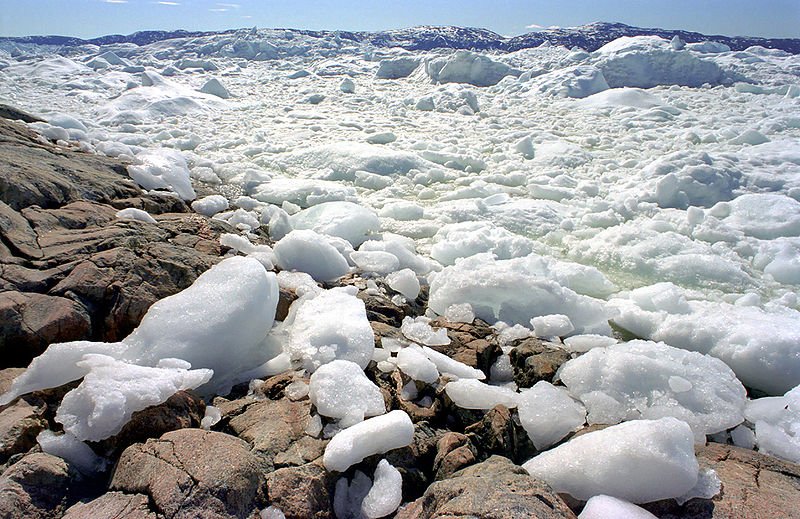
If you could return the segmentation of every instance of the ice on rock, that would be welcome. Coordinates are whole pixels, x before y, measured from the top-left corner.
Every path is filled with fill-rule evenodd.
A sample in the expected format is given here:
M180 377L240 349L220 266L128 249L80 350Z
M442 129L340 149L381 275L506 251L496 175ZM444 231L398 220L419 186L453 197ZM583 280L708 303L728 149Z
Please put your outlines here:
M731 439L734 445L746 449L754 449L756 445L756 440L754 431L750 428L743 424L742 424L730 431Z
M435 364L437 369L440 373L452 375L460 379L472 379L483 380L486 378L484 373L480 370L467 365L451 358L427 346L422 346L421 350L428 359Z
M540 381L530 388L521 392L517 397L519 417L523 427L537 450L542 451L557 443L570 433L577 430L584 425L586 418L586 410L583 405L572 398L564 388L554 386L547 381Z
M368 419L350 427L336 434L326 446L323 457L323 463L326 469L330 471L342 472L367 457L410 445L413 440L414 426L406 412L395 410L387 414Z
M613 315L603 301L579 294L567 287L544 276L560 274L552 269L539 256L529 256L508 260L497 260L487 254L479 254L461 260L439 272L431 282L429 308L442 315L451 304L470 303L476 316L490 323L500 320L512 324L529 323L532 316L556 314L566 315L573 324L577 333L596 333L610 335L609 318ZM586 278L577 270L571 268L572 272L564 272L560 281L571 284L581 284ZM579 274L570 279L572 273ZM606 279L600 275L600 280Z
M379 388L367 378L360 366L347 360L334 360L319 367L311 376L309 386L309 398L316 407L320 415L338 419L347 418L360 421L364 418L379 415L386 412L383 396Z
M127 208L119 211L115 214L116 217L122 219L126 219L138 221L145 223L157 224L157 222L150 214L143 210L138 209L134 208Z
M632 290L626 298L613 298L610 303L620 312L613 322L638 336L688 350L708 354L725 362L745 386L758 389L773 395L782 394L800 383L800 344L797 340L799 332L800 312L791 308L777 307L766 310L757 307L735 305L723 302L687 301L683 290L668 282ZM765 335L762 330L771 330Z
M349 272L349 265L344 256L324 237L312 230L293 230L277 242L274 247L274 251L278 266L283 269L301 271L309 274L317 281L331 281L343 276Z
M39 356L33 359L27 370L14 379L9 390L0 397L0 406L6 405L19 396L35 391L48 388L61 386L67 383L84 377L89 371L89 365L78 365L86 354L103 354L118 358L128 349L128 345L123 343L106 343L86 341L69 342L52 344Z
M389 515L394 512L398 508L402 501L402 474L385 459L382 459L378 464L374 473L372 486L361 504L361 510L365 517L369 519L378 519Z
M748 421L755 424L755 441L758 445L759 451L788 460L794 463L800 463L800 385L791 390L781 397L767 397L750 401L745 410L745 415ZM739 433L743 436L747 433Z
M324 290L318 286L316 281L308 274L303 272L296 272L282 271L277 274L277 278L280 288L292 291L301 298L304 294L310 293L317 295Z
M425 71L434 83L466 83L481 87L491 86L496 84L507 75L518 76L520 72L503 63L495 61L487 56L473 53L465 50L458 50L448 57L431 60L425 64Z
M97 455L88 445L78 439L70 433L66 433L59 435L49 430L44 430L37 435L36 440L43 452L59 457L65 460L76 467L82 472L87 475L93 475L104 470L106 466L106 460Z
M198 213L210 217L229 208L228 199L221 195L210 195L200 199L196 200L191 204L191 208Z
M685 494L674 499L680 506L693 499L697 498L706 499L710 499L719 494L722 485L717 473L712 469L701 469L698 475L698 480L695 486Z
M216 78L211 78L201 87L199 91L203 93L213 95L223 99L227 99L231 97L231 95L227 88Z
M575 330L568 316L559 314L553 315L549 315L534 317L530 322L533 327L535 337L565 337Z
M148 190L161 189L167 189L173 191L185 201L195 200L196 195L191 183L190 173L184 156L178 151L166 149L159 149L142 152L136 155L136 159L139 164L128 166L128 173L135 182L143 188Z
M286 519L284 513L278 508L273 505L271 505L266 508L260 511L259 515L259 519Z
M465 409L471 409L488 410L498 405L503 405L509 408L513 408L517 407L517 393L510 389L499 386L493 386L483 383L478 380L465 378L450 382L445 387L445 391L454 404Z
M586 500L597 495L607 495L635 503L643 503L682 496L694 488L698 480L699 465L694 453L694 443L692 430L685 422L670 417L657 420L638 420L624 423L577 437L562 445L538 455L522 465L531 475L548 483L556 492L567 493L580 500Z
M448 321L456 323L471 323L475 320L475 315L470 304L468 303L462 303L460 304L453 304L446 308L444 316Z
M603 46L593 54L597 59L597 67L601 70L610 88L627 87L649 88L659 85L679 85L693 87L698 87L706 83L714 85L721 83L725 76L722 70L715 62L702 59L687 50L674 50L668 41L656 36L636 36L619 38Z
M300 305L295 315L289 334L289 340L285 348L292 358L302 360L304 367L310 371L336 359L352 361L363 369L367 366L372 357L374 349L374 335L366 314L364 302L343 287L324 291L311 299L294 303Z
M301 211L289 217L289 221L293 228L299 230L310 229L318 233L345 239L354 247L358 247L372 235L377 234L380 229L380 220L374 212L364 207L351 202L343 201L335 201L322 203Z
M416 299L420 291L420 284L416 274L410 269L406 269L408 268L393 272L386 277L386 281L389 287L402 295L407 299L412 301Z
M89 371L80 385L65 395L54 419L64 426L64 430L82 441L98 441L117 434L130 419L133 413L163 402L178 391L197 388L211 379L214 371L207 369L190 370L189 363L175 359L165 367L146 367L119 361L106 355L88 354L77 365Z
M657 517L648 511L632 503L606 495L596 495L588 500L582 511L578 516L578 519L655 519Z
M214 379L202 390L222 392L237 382L242 373L263 363L278 354L262 344L273 324L278 300L278 285L275 274L267 272L256 259L233 256L224 260L201 275L189 288L155 303L151 306L139 325L123 342L129 346L121 359L145 366L154 366L163 358L179 358L190 363L193 368L208 368L214 370Z
M210 430L211 427L216 424L222 419L222 415L221 410L217 407L211 405L207 405L204 416L201 421L200 427L205 430Z
M439 378L439 372L435 364L418 349L413 347L408 347L399 351L396 358L396 365L400 370L414 380L430 384L437 382Z
M596 348L564 364L557 375L573 396L582 401L588 410L588 420L590 424L600 423L611 424L639 418L653 419L669 416L683 420L691 426L698 440L704 440L705 436L731 428L742 422L747 393L732 371L719 359L657 343L639 340L601 348Z
M447 330L443 327L435 331L429 324L431 319L424 316L416 317L405 316L401 324L401 331L405 337L412 341L428 346L449 345L451 341L447 334Z
M400 264L398 258L394 255L390 253L381 251L356 251L350 254L350 258L356 265L360 269L365 272L375 273L381 275L385 275L397 271Z

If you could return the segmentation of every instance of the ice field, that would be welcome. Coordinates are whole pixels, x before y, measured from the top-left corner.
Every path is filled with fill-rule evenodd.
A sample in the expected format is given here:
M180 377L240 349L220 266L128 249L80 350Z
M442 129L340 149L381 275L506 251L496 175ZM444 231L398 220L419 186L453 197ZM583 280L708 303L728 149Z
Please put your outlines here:
M103 439L118 430L132 413L187 387L219 395L234 384L299 366L311 372L310 395L319 413L340 423L325 455L325 467L341 472L367 456L409 444L414 429L404 412L386 410L377 388L362 372L372 359L382 371L400 370L419 384L441 384L439 374L448 374L447 396L467 409L514 408L536 447L546 450L586 423L613 425L559 445L524 464L531 473L581 500L599 496L596 511L667 498L714 495L720 485L699 471L692 448L708 436L800 463L800 56L758 47L735 52L714 43L690 44L653 37L620 38L592 53L547 45L505 54L441 50L412 52L280 30L244 30L237 33L162 41L141 47L130 44L60 48L6 43L0 45L0 101L33 112L49 122L30 124L45 137L132 162L128 174L143 188L173 191L199 213L228 221L241 233L225 235L222 242L240 253L203 274L190 289L155 304L132 335L117 344L67 343L46 350L2 400L86 376L58 411L72 439L44 438L43 448L78 453L67 441ZM537 335L575 352L558 374L563 386L546 383L518 391L501 356L490 377L429 348L450 340L421 317L403 322L404 341L385 341L379 349L354 286L323 290L315 282L331 282L353 271L368 280L384 279L399 302L428 289L428 317L443 315L452 321L485 320L510 339ZM399 505L397 471L383 461L374 477L386 499L355 480L337 496L358 492L373 515ZM279 286L299 294L285 322L274 322ZM131 379L153 381L147 394L118 382L125 370ZM254 245L247 235L262 226L276 244ZM149 222L147 213L128 209L118 216ZM585 461L581 470L565 470L565 459Z

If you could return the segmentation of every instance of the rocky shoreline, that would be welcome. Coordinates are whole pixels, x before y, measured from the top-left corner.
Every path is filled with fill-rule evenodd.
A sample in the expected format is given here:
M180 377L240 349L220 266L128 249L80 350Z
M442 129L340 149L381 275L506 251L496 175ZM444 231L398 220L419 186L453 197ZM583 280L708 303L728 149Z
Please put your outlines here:
M406 398L404 390L412 380L399 370L384 373L373 360L364 372L380 388L387 410L403 410L415 425L411 445L367 458L340 474L326 470L321 458L329 440L315 428L306 372L291 370L205 401L192 391L181 391L160 405L137 412L118 435L89 445L109 462L106 472L89 476L67 461L41 451L35 438L44 430L61 431L54 415L61 399L75 384L22 396L0 410L0 517L53 518L266 517L329 518L342 506L341 477L349 481L351 495L360 476L373 474L383 458L402 474L402 504L395 518L472 517L575 517L585 503L557 494L518 465L537 454L515 411L499 405L486 412L455 407L441 385L416 384L431 405L421 406ZM220 235L234 230L223 222L193 213L181 199L165 194L146 194L127 178L125 163L47 142L14 120L29 117L13 109L2 109L0 121L0 263L0 393L6 392L12 379L51 343L78 340L120 341L134 329L153 303L188 287L201 274L233 251L219 244ZM800 485L800 466L726 444L710 443L695 450L702 468L715 469L723 488L713 499L693 499L680 506L673 499L642 505L659 518L795 517ZM446 329L451 344L432 348L488 375L502 348L494 330L484 322L452 323L442 318L430 324ZM403 317L422 315L427 302L424 290L417 300L399 306L389 297L367 289L366 280L351 275L329 285L357 287L379 346L382 338L399 337ZM533 338L515 341L510 354L514 383L527 388L541 380L552 381L559 366L571 358L570 352ZM155 217L156 224L118 218L117 211L131 207L145 210ZM220 409L218 422L201 429L208 404ZM295 294L282 289L277 318L284 316ZM591 425L574 434L578 435L598 429Z

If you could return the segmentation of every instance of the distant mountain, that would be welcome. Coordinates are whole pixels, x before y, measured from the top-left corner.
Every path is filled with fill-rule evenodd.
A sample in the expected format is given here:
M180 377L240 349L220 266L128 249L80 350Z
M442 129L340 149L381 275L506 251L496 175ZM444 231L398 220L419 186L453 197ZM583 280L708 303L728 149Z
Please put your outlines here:
M794 54L800 54L800 39L785 39L736 36L732 37L720 35L706 35L701 33L678 30L669 30L654 28L640 28L618 23L598 22L578 27L551 29L525 34L505 40L503 49L512 51L539 46L546 41L554 45L561 45L571 48L576 46L591 52L620 37L627 36L654 35L669 39L676 35L689 44L704 41L715 41L728 45L732 50L737 51L753 46L761 46L767 48L779 49Z
M800 54L800 39L710 35L686 31L635 27L619 23L598 22L578 27L549 29L507 38L486 29L445 26L422 26L405 29L376 32L320 31L289 29L281 29L286 32L318 38L338 38L381 47L399 47L409 50L430 50L440 48L511 51L535 47L547 42L568 47L579 47L591 52L609 42L623 36L654 35L669 39L677 35L687 43L692 43L711 40L726 44L733 50L743 50L753 45L782 50L794 54ZM237 30L215 32L177 31L142 31L127 35L111 35L86 40L72 37L50 36L2 37L0 41L45 45L72 46L91 44L98 45L128 43L140 46L169 39L209 36L221 34L234 34Z

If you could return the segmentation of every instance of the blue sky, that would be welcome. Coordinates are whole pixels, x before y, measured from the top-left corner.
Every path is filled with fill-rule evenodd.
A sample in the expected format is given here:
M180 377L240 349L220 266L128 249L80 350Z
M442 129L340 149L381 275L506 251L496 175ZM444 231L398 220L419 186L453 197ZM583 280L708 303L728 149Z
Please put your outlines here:
M691 30L714 34L763 36L768 37L800 37L800 0L573 0L568 2L537 0L382 0L227 0L222 2L207 0L0 0L0 37L39 34L60 34L85 38L118 33L126 34L140 30L166 29L213 30L253 26L315 29L378 30L428 24L484 27L505 35L514 35L527 32L538 26L574 26L596 21L616 21L640 26Z

